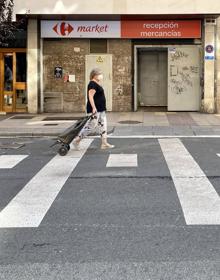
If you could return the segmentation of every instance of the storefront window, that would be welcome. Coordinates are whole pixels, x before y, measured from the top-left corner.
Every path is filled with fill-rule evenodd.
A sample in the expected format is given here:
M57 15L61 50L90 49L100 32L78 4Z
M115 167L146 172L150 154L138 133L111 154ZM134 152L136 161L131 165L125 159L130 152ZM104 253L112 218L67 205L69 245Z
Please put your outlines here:
M13 56L11 55L4 55L4 90L7 91L13 91Z
M26 82L26 53L16 53L16 82Z
M26 90L16 90L16 109L26 109L27 105L27 94Z
M8 106L7 107L9 106L12 107L13 103L13 95L4 95L4 106Z

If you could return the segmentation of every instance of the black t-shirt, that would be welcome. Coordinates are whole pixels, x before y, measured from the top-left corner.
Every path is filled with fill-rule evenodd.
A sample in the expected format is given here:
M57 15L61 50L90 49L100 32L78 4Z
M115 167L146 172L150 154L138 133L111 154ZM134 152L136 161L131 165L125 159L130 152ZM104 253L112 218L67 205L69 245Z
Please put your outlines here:
M96 91L94 95L94 101L97 111L100 112L106 111L106 100L104 92L104 89L97 83L93 81L90 81L88 85L87 96L87 113L92 113L92 107L89 100L88 93L89 95L89 90L94 89Z

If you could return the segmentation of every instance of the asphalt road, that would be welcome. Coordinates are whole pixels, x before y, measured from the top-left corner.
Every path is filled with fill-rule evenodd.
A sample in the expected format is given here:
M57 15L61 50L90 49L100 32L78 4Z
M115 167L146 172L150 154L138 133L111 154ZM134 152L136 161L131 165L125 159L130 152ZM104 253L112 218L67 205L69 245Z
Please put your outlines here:
M190 138L176 139L174 143L168 139L165 143L169 155L164 152L158 139L110 139L117 148L107 151L99 151L99 139L91 140L91 144L84 154L71 150L67 157L56 157L56 147L49 149L52 139L24 139L0 139L2 146L0 152L0 280L12 280L42 280L73 280L102 280L106 279L157 280L220 280L220 226L219 222L220 171L220 138ZM17 162L14 167L7 167L9 155L25 155L24 159ZM201 176L194 175L190 163L194 164L202 172ZM21 148L14 149L6 146L14 142L25 144ZM106 167L111 155L116 155L116 162L110 167ZM183 173L176 177L174 171L175 167ZM114 164L134 165L129 167L116 167ZM193 212L193 223L189 223L187 219ZM202 218L208 222L201 223L199 209L202 211ZM179 179L184 180L185 185L178 185ZM180 153L175 149L175 144L180 145ZM181 149L185 149L187 154L183 157ZM129 155L136 155L137 161L133 160ZM196 186L198 177L201 185ZM193 203L197 198L198 204ZM184 204L188 200L189 204Z

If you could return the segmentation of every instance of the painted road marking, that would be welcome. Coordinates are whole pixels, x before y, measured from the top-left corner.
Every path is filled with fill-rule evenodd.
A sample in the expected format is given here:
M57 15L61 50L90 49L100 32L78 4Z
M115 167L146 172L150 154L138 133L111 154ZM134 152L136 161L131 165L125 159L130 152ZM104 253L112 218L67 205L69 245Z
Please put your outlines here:
M109 133L108 138L116 139L114 138L123 139L154 139L169 138L167 139L174 138L196 138L200 139L207 138L220 138L220 134L216 135L175 135L134 135L122 135L124 136L110 134ZM101 136L89 136L86 138L91 139L101 138L99 137ZM13 139L16 137L8 135L7 138L8 139ZM36 135L32 135L31 138L38 138L40 137ZM22 138L30 138L29 134L28 136L23 135ZM1 135L0 138L1 139L5 139L7 137ZM53 138L55 137L44 136L47 138Z
M186 222L186 224L191 225L220 225L220 198L218 194L204 173L196 162L187 150L179 139L159 139L160 145L168 166L182 207Z
M115 139L151 139L172 138L176 138L175 139L178 137L179 138L196 138L200 139L207 138L220 138L220 135L175 135L138 135L116 135L110 134L109 133L108 138ZM88 138L93 138L91 139L100 138L100 136L99 136L88 136ZM1 139L1 135L0 137Z
M80 151L70 150L66 156L62 157L57 155L35 175L17 195L0 213L0 228L10 228L33 227L38 227L49 209L60 191L68 178L92 142L90 139L84 139L82 143Z
M138 165L137 158L137 154L110 154L108 159L106 167L137 167Z
M23 160L27 157L29 156L27 155L0 155L0 169L10 169L14 167Z

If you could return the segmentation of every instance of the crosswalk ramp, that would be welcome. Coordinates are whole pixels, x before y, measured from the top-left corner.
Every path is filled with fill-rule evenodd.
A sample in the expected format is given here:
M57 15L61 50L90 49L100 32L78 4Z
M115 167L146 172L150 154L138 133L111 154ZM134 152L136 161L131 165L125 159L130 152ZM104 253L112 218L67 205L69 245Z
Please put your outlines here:
M136 203L136 209L141 199L135 192L135 188L140 190L147 181L148 189L151 189L151 179L155 178L159 178L157 184L162 184L164 178L172 178L169 188L157 186L152 190L152 197L158 194L158 190L166 192L166 195L178 199L180 208L176 213L182 213L184 221L187 225L220 225L220 198L215 187L181 140L176 138L167 139L149 140L144 139L137 141L133 139L123 140L114 140L117 148L110 151L103 151L97 150L95 141L88 139L84 140L80 151L71 150L65 158L57 155L51 157L51 158L21 189L0 212L0 228L23 228L28 227L32 228L39 227L46 218L51 215L56 206L57 196L64 195L61 191L71 177L74 187L82 188L83 191L92 189L89 183L96 185L101 184L98 189L102 188L100 194L105 195L103 189L108 185L112 189L111 182L117 185L113 189L123 189L126 193L126 185L133 184L134 190L131 197L128 198L132 209L132 204ZM8 169L9 173L20 166L30 156L23 154L18 155L0 155L0 175ZM112 206L119 207L108 198L108 204ZM159 205L160 201L157 201L157 205L154 205L154 211ZM83 186L78 185L79 180L83 181ZM109 197L116 199L112 192ZM216 153L215 161L220 160ZM146 199L146 212L149 206ZM94 200L97 199L98 194L94 194ZM10 176L7 183L10 185ZM118 203L126 203L123 200ZM126 219L126 213L123 218ZM124 182L121 178L125 178Z

